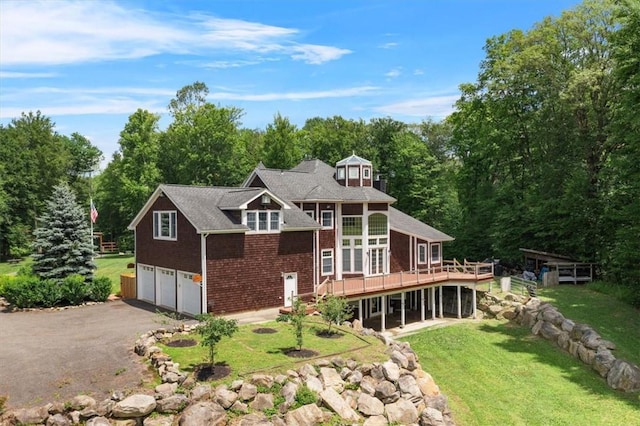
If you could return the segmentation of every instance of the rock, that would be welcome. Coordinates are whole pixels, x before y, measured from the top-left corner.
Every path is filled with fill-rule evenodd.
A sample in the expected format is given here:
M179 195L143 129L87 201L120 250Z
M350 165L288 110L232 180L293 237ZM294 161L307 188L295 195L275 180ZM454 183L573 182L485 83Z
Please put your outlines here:
M345 367L346 363L344 359L342 357L338 356L331 358L331 363L337 368L341 368Z
M157 401L156 411L163 414L170 413L176 413L182 411L183 408L188 405L188 398L183 394L175 394Z
M570 333L575 325L574 321L565 318L561 325L561 329L566 332Z
M639 367L621 359L616 359L611 367L607 376L607 383L614 389L626 392L635 392L640 391L640 369Z
M46 405L41 407L18 409L14 410L10 413L8 417L15 419L17 424L43 424L49 415Z
M413 397L422 398L423 395L419 387L415 378L412 375L406 374L402 375L398 381L398 388L403 395L409 395L409 398L415 398Z
M262 374L254 374L251 379L251 383L257 386L258 387L264 387L268 389L269 389L273 386L274 380L273 376Z
M209 399L211 394L212 389L210 385L205 384L203 385L198 385L193 388L190 393L190 397L192 401L197 401L205 399Z
M270 422L265 414L261 412L257 412L255 413L251 413L244 416L236 423L239 426L271 426L275 423Z
M116 418L133 418L146 416L154 410L156 406L156 401L154 397L148 395L138 394L134 394L115 404L112 410L112 416Z
M368 375L365 375L362 379L360 383L360 388L361 392L366 393L373 396L374 395L376 390L377 382L374 378Z
M174 394L178 387L177 383L164 383L155 387L156 399L160 399L168 397Z
M232 391L225 388L222 388L215 391L214 401L221 405L223 408L228 409L237 401L239 396L238 393Z
M558 338L562 331L556 327L552 322L544 321L544 322L540 330L540 334L545 338L554 342L557 343Z
M363 326L361 321L359 319L355 319L352 323L353 328L356 332L360 332L363 330Z
M96 404L95 399L89 396L85 395L78 395L71 400L70 405L72 409L80 411L88 407L90 407Z
M344 382L340 376L335 369L326 367L322 367L320 370L320 378L324 385L324 389L330 388L334 389L336 392L341 393L344 389Z
M239 398L243 401L247 401L251 400L256 396L257 392L257 387L254 385L250 383L243 383L243 384L239 391Z
M595 355L595 351L590 349L583 345L578 346L578 357L581 361L585 363L585 364L592 365Z
M384 405L379 399L365 393L361 393L357 401L357 410L361 413L366 416L379 416L384 414Z
M506 319L510 321L514 320L515 319L517 315L515 311L516 310L507 309L502 312L502 316Z
M416 380L419 387L423 395L428 396L435 396L440 394L439 388L430 374L420 369Z
M212 425L221 426L226 424L226 411L218 404L212 401L201 401L187 407L180 416L178 423L179 426L191 426Z
M554 325L560 327L565 319L563 315L555 308L550 308L552 309L547 309L542 312L542 317L541 319Z
M580 340L584 345L590 349L597 349L601 344L601 336L592 329L585 331Z
M282 388L280 392L281 396L285 398L285 402L289 407L294 403L297 391L298 391L298 385L292 382L287 382Z
M397 382L400 376L400 369L398 365L392 361L388 360L382 364L382 369L385 379L393 383Z
M312 391L318 393L320 393L324 388L323 384L320 379L314 376L308 376L305 382L305 385Z
M363 377L363 376L361 372L357 370L349 370L353 372L348 376L346 382L353 385L357 385L362 381Z
M143 422L143 426L173 426L174 418L173 414L168 416L157 416L149 417L145 418Z
M385 416L384 415L380 415L378 416L373 416L368 418L364 421L363 426L385 426L389 424Z
M435 409L443 413L448 412L448 404L446 396L442 394L430 397L426 396L424 399L427 407Z
M420 416L420 426L446 426L446 424L442 413L436 409L430 407L426 407L422 412Z
M568 350L570 338L569 333L566 331L562 331L558 336L557 340L556 342L558 346L564 350Z
M231 408L234 412L243 413L248 413L249 409L248 405L238 400L231 406Z
M571 331L570 335L573 340L580 341L583 335L584 334L589 331L592 331L591 327L586 324L574 324L574 326Z
M298 374L302 377L304 378L310 376L316 376L319 374L318 373L314 367L309 364L305 364L298 370Z
M400 395L396 388L394 384L388 381L382 381L376 386L374 396L381 400L383 403L387 404L395 402L400 398Z
M274 408L273 394L269 393L257 393L253 401L249 405L251 409L261 411L268 409Z
M112 418L113 425L116 426L138 426L138 422L134 419L128 419L124 420L124 419L119 420L115 420L115 422Z
M317 425L323 422L324 418L322 410L315 404L308 404L286 413L284 418L287 426L310 426Z
M104 417L94 417L85 422L86 426L111 426L110 420Z
M406 356L401 352L397 350L394 350L391 354L390 359L401 368L406 369L408 368L409 360L408 362L407 356Z
M46 421L46 426L70 426L71 422L68 418L63 415L59 413L58 413L48 417Z
M123 391L117 390L111 394L111 399L116 402L121 401L125 398L125 395Z
M541 329L544 324L544 321L542 320L537 320L536 322L531 329L532 334L537 335L539 334Z
M605 348L599 348L596 352L593 361L592 365L593 369L599 373L601 377L607 377L608 374L616 359L614 355L611 352L611 351Z
M333 388L327 388L320 393L320 396L324 405L332 411L339 415L344 420L352 422L356 422L359 421L359 416Z
M411 402L404 399L401 399L395 403L387 404L385 407L386 416L390 424L391 423L406 425L417 423L419 415L417 410Z

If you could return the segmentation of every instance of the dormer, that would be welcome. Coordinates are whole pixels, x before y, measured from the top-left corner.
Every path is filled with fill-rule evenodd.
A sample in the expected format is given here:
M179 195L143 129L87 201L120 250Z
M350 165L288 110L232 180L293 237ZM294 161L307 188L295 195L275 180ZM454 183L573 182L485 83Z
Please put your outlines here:
M336 179L339 184L343 186L354 187L372 187L372 163L369 161L354 154L353 155L342 160L336 163Z

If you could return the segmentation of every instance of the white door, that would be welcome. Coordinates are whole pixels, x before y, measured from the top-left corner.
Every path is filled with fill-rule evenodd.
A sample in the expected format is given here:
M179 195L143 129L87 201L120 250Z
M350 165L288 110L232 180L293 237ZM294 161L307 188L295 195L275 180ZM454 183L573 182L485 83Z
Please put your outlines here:
M187 272L179 271L177 273L177 311L192 315L196 315L202 313L201 306L201 288L200 283L192 281L195 274Z
M386 261L385 250L384 248L374 248L369 250L370 265L370 269L369 271L370 275L376 275L383 274L385 270L385 265Z
M155 303L155 275L153 266L141 264L137 264L136 277L136 283L137 299L151 303Z
M290 273L284 273L284 306L288 307L292 306L293 301L291 297L297 295L297 272L292 272Z
M177 306L176 301L176 278L175 270L167 269L156 267L156 304L176 311Z

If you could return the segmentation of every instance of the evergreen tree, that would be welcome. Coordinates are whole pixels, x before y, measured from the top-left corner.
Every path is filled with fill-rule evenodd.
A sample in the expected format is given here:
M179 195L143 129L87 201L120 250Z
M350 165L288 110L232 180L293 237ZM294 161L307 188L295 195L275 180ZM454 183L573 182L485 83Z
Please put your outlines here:
M84 276L87 281L91 280L96 267L92 259L93 255L92 243L88 223L88 214L76 203L76 197L67 184L60 184L55 186L51 198L47 201L46 210L39 220L39 226L34 233L34 262L33 271L43 279L54 279L62 281L70 275L77 274Z

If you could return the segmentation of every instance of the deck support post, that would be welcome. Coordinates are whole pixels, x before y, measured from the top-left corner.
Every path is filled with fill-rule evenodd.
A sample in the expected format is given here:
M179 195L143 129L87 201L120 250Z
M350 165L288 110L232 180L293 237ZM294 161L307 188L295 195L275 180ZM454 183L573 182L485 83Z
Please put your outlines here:
M443 287L441 284L439 287L439 318L443 318Z
M460 319L462 318L461 311L462 313L461 300L461 286L459 285L457 285L457 318Z
M420 297L421 303L420 301L421 317L421 322L424 322L425 320L425 290L424 288L420 290Z
M401 294L401 328L404 328L406 321L405 308L406 310L406 299L405 301L406 294L407 293L403 292Z
M472 310L473 308L473 319L476 319L477 317L477 299L476 288L476 284L474 281L473 286L472 301L473 305Z
M435 320L436 318L436 292L435 294L436 289L435 287L431 287L430 290L431 295L430 296L431 300L431 304L432 320Z
M358 302L358 314L360 323L363 324L364 318L363 305L364 307L363 299L360 299Z
M385 294L381 296L382 302L382 306L381 325L381 332L384 332L386 329L386 317L387 309L386 304L387 302Z

